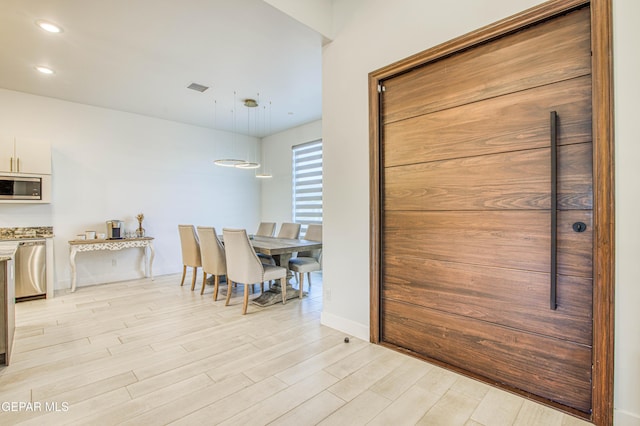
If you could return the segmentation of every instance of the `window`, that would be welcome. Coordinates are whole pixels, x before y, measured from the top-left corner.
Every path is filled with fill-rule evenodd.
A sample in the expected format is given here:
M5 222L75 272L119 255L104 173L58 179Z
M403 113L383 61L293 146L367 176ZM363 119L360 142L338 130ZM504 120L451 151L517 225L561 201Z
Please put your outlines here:
M318 140L293 147L293 163L292 167L293 173L293 221L301 224L301 235L304 235L309 224L322 224L322 141Z

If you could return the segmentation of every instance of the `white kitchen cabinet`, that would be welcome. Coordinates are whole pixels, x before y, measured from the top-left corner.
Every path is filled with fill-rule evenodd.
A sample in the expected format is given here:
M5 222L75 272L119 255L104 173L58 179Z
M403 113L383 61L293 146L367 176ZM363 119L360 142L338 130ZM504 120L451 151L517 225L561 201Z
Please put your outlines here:
M51 150L50 143L44 140L25 138L0 138L0 172L20 173L31 174L51 174Z

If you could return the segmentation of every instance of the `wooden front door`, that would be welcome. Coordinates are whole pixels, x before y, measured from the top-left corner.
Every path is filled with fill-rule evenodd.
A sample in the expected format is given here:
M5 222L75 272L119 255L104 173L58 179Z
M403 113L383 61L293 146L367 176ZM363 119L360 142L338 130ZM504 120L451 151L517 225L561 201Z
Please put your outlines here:
M380 340L484 378L588 414L592 406L593 196L592 97L590 9L585 7L383 80L380 110L381 153L380 292Z

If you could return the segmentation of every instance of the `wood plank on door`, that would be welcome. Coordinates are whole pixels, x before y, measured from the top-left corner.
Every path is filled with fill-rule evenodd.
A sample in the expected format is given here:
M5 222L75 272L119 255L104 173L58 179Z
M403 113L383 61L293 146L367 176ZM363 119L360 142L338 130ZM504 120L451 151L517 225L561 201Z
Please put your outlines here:
M542 326L548 336L571 341L585 345L591 345L592 337L591 310L592 278L560 275L558 279L558 307L555 311L549 310L550 278L548 273L533 273L526 271L435 260L410 256L399 256L387 254L383 276L385 284L381 295L384 301L410 301L415 305L476 319L489 323L516 328L537 334Z
M514 210L510 211L389 211L385 213L383 238L384 242L383 256L395 255L512 269L548 273L550 269L550 259L549 212L544 210ZM559 247L558 274L592 278L591 248L592 232L592 212L588 210L559 211L558 242ZM579 221L588 226L584 232L576 234L571 225Z
M591 348L580 344L491 324L464 317L392 300L384 300L386 319L382 325L385 341L440 361L463 368L474 373L575 408L585 412L590 409L591 399L590 387L591 361Z
M381 120L385 124L498 96L591 74L590 10L585 8L526 29L519 32L476 47L427 65L429 69L427 73L420 68L393 78L385 82L386 91L383 100Z
M542 148L510 152L384 168L385 193L384 210L482 210L515 209L550 209L550 150ZM558 173L558 209L590 209L592 205L591 157L592 152L591 142L564 146L558 149L559 162Z
M558 138L558 146L592 141L591 120L591 79L588 75L581 77L500 96L481 102L476 102L415 117L385 125L383 139L394 143L383 145L383 167L388 167L449 159L500 153L519 150L549 147L549 111L556 110L561 120Z

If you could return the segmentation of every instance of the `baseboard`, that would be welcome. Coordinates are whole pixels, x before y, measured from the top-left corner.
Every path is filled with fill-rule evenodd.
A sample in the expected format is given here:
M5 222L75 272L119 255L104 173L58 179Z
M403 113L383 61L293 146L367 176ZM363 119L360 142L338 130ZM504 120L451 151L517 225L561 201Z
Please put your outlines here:
M627 412L622 410L614 409L614 424L617 426L640 426L640 415Z
M88 286L140 279L144 278L141 271L124 271L124 272L112 274L85 276L77 283L77 288ZM70 290L71 284L70 278L58 280L55 284L54 291L61 291ZM164 275L168 275L181 273L181 271L177 271L166 268L154 268L154 277L159 277ZM197 276L201 277L201 270Z
M343 332L351 336L367 341L369 341L369 327L353 321L326 312L322 312L321 317L321 324Z

